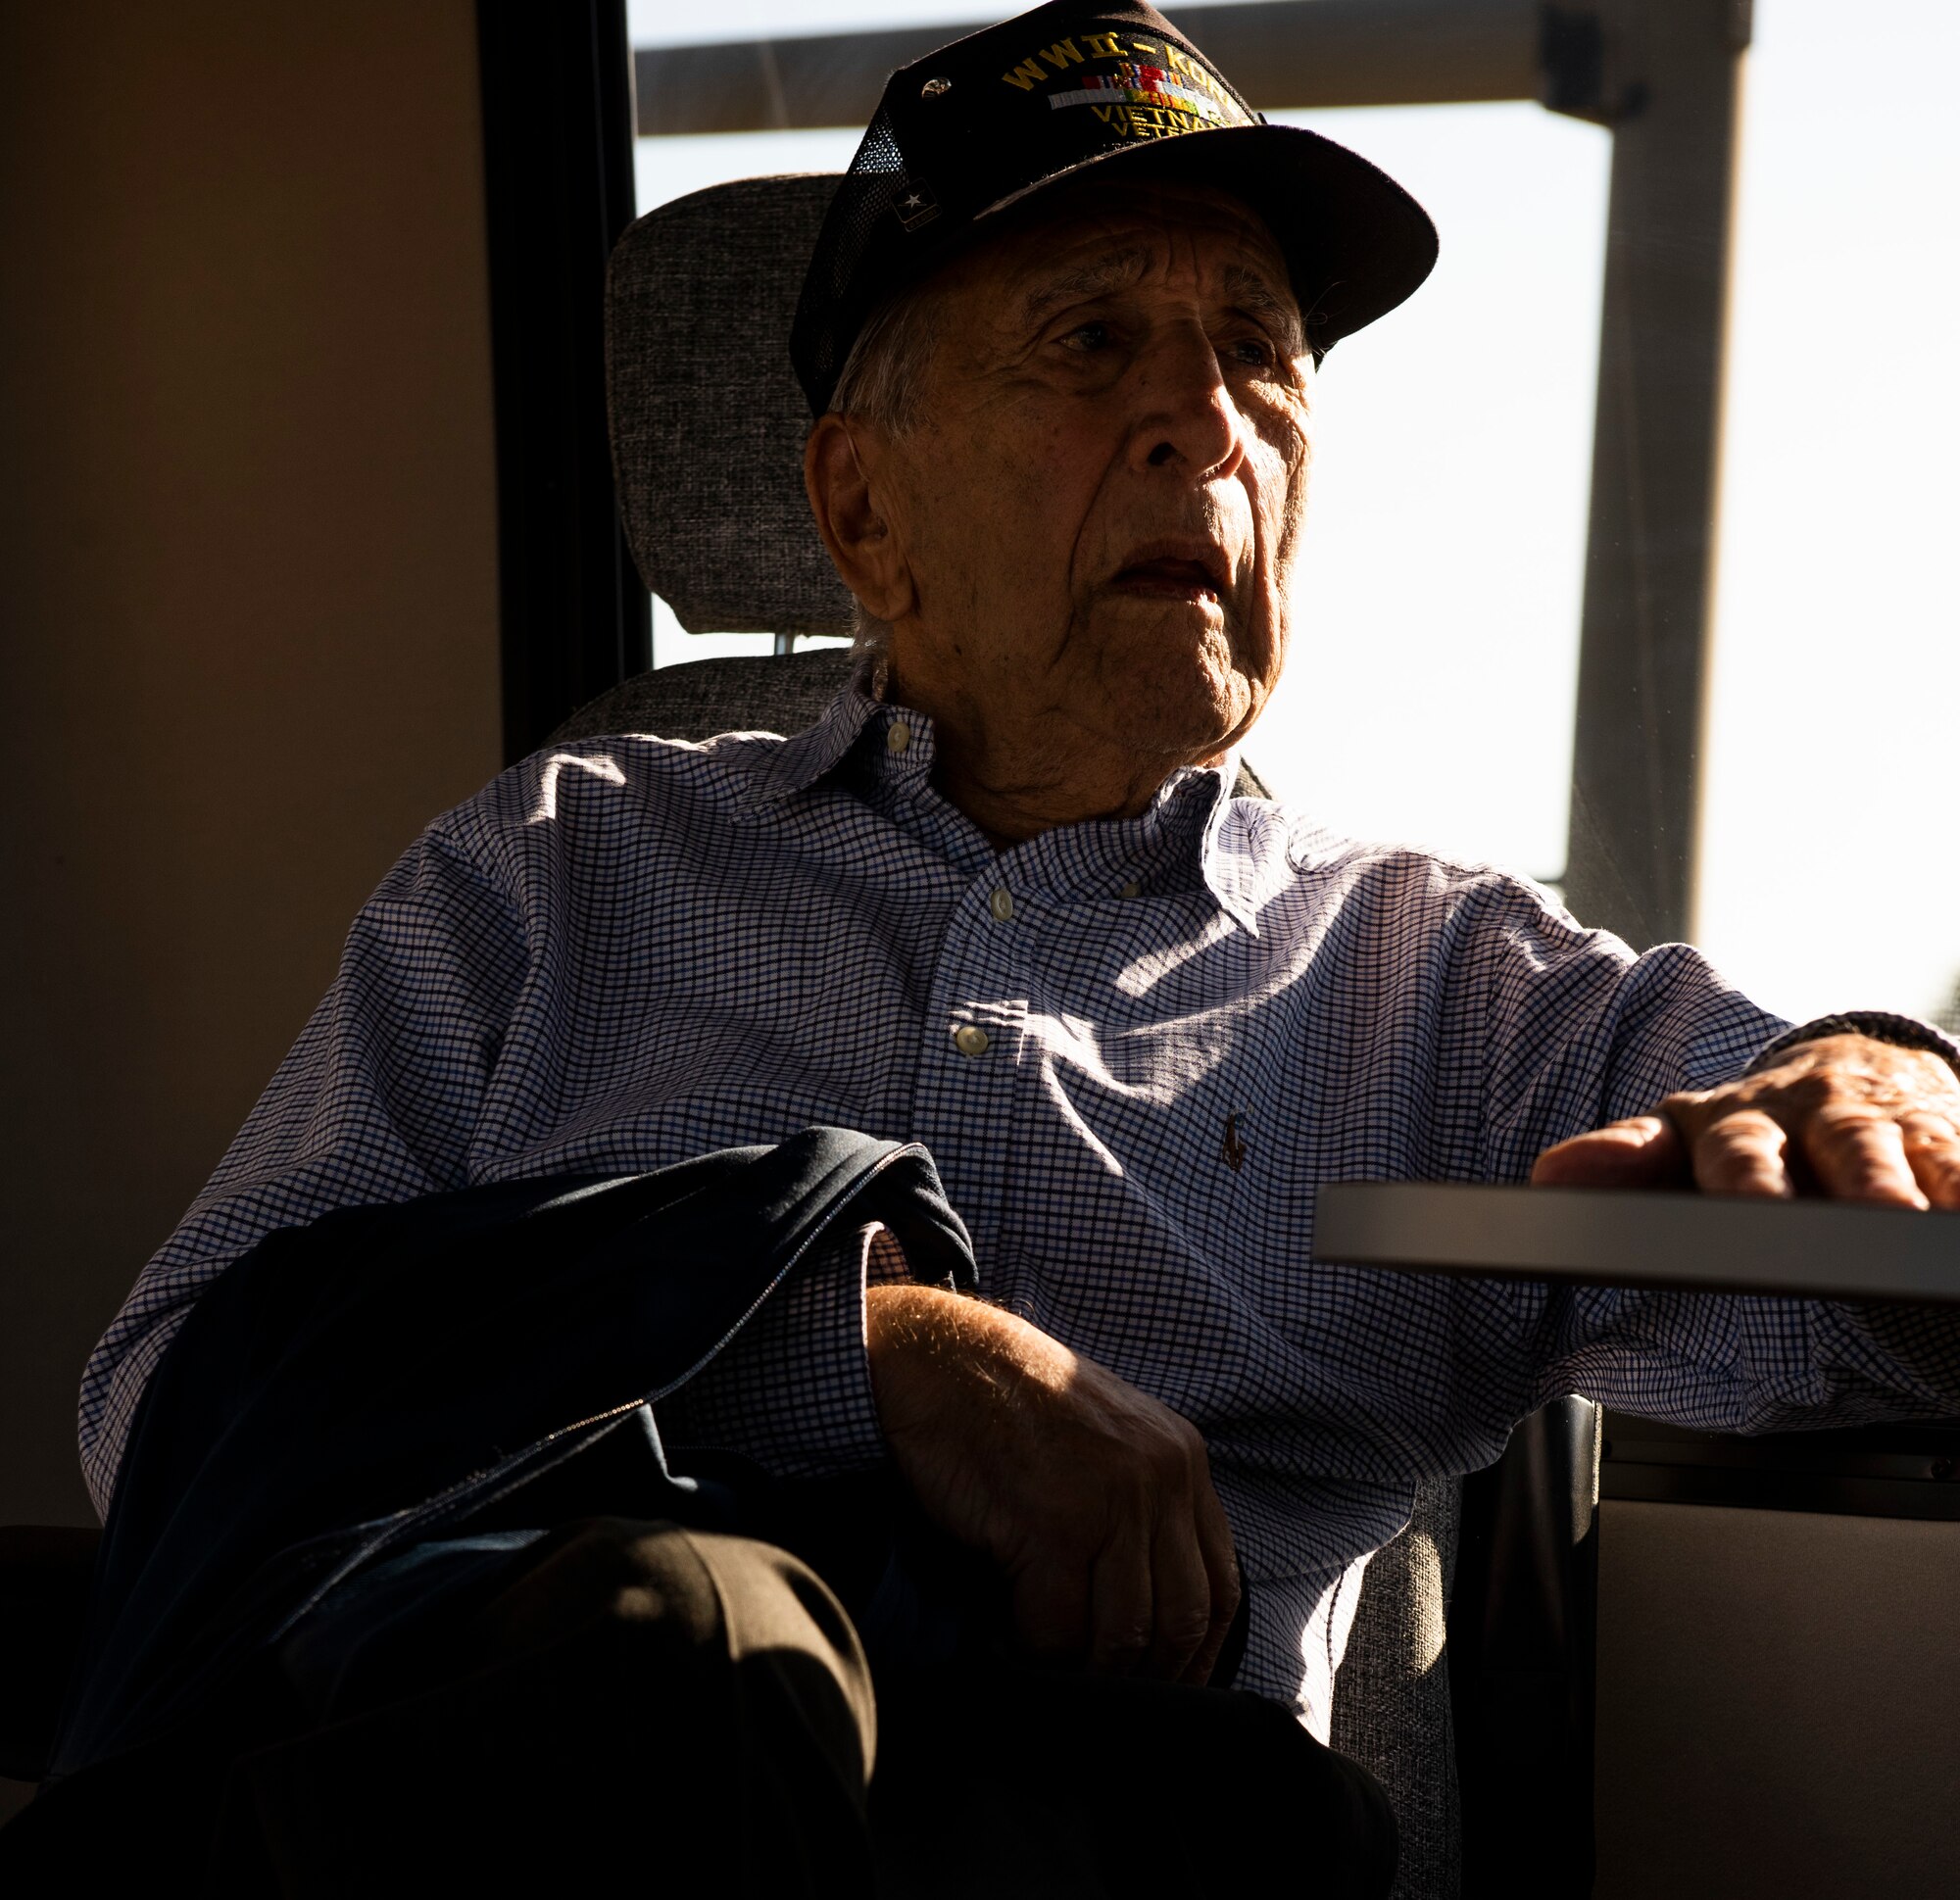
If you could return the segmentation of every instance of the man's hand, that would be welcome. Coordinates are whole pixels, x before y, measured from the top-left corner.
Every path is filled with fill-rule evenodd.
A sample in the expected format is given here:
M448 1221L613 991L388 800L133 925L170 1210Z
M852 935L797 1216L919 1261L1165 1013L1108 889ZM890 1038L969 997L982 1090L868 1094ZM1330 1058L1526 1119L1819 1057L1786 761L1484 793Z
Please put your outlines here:
M1800 1192L1915 1208L1960 1208L1960 1080L1942 1057L1846 1033L1800 1044L1784 1052L1773 1067L1714 1090L1671 1095L1652 1112L1558 1144L1540 1156L1531 1176L1534 1185L1638 1188L1696 1187L1708 1193L1787 1198Z
M1037 1655L1109 1671L1202 1682L1209 1675L1239 1601L1237 1570L1230 1532L1210 1480L1203 1438L1188 1421L1025 1321L979 1301L926 1288L882 1285L867 1293L867 1331L874 1394L889 1453L929 1516L952 1536L991 1558L1010 1582L1017 1635Z

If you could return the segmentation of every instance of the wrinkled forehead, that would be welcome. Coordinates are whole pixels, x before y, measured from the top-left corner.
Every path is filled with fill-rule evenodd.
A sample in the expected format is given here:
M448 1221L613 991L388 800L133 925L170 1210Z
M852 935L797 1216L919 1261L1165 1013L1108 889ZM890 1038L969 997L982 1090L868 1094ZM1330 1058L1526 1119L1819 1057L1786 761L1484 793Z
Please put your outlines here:
M1262 313L1298 330L1300 317L1283 253L1263 220L1245 201L1214 187L1155 180L1090 180L1048 191L996 215L999 225L940 273L948 287L975 293L994 309L1037 319L1059 303L1139 282L1185 259L1236 303L1262 307Z

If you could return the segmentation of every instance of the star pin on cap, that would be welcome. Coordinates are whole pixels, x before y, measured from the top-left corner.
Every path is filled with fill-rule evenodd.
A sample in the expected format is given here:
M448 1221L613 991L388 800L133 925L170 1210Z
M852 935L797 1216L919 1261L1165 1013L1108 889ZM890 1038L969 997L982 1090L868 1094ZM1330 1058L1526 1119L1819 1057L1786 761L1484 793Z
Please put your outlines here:
M1396 307L1419 286L1435 263L1438 239L1427 214L1399 185L1355 153L1305 129L1268 125L1194 45L1151 6L1057 0L955 42L895 73L826 217L808 271L791 337L791 358L814 414L824 413L853 344L875 310L895 293L924 279L990 228L987 221L1040 192L1101 166L1216 187L1238 196L1263 219L1281 249L1316 354Z

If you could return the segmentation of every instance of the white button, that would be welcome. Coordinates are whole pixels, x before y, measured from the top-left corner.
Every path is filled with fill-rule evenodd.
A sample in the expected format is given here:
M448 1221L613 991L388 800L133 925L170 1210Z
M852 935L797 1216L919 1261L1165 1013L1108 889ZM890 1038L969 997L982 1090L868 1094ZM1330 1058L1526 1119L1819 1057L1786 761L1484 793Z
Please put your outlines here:
M911 741L911 731L908 725L902 721L895 721L888 727L886 742L888 751L895 755L904 754L908 748Z
M1119 895L1125 899L1133 899L1141 896L1141 886L1139 882L1134 880L1124 884L1121 888Z
M1009 921L1014 913L1013 901L1008 891L1003 888L995 890L990 896L989 906L993 916L998 920L1004 922Z
M976 1025L961 1025L955 1033L954 1040L960 1052L969 1057L976 1057L985 1053L990 1046L990 1039L985 1030Z

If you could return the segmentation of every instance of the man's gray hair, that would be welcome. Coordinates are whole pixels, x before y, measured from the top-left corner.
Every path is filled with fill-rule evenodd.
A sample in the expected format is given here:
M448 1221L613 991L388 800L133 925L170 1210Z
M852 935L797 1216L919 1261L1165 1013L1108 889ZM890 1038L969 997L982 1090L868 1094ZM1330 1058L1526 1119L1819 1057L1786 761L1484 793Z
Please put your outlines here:
M854 342L836 383L830 406L832 413L862 418L892 437L907 433L922 421L926 374L937 340L936 304L929 282L898 292L871 315ZM854 603L854 653L885 658L892 630L889 623L870 614L860 603Z

